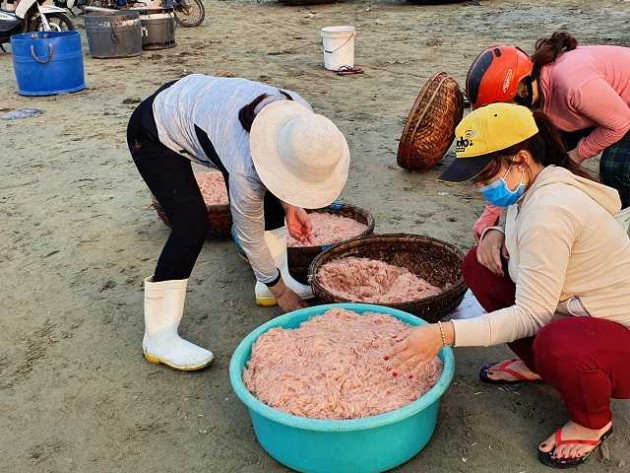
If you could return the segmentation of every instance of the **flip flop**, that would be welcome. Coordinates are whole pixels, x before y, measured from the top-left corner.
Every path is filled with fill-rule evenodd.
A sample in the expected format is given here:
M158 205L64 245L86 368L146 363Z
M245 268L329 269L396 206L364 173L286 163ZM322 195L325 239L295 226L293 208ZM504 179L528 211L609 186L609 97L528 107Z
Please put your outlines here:
M591 456L612 433L614 429L612 427L600 437L599 440L582 440L578 439L566 440L562 440L562 428L558 429L555 434L556 445L551 452L543 452L538 449L538 458L540 462L549 467L560 469L568 469L577 467L585 463L587 459ZM565 445L568 444L576 444L593 446L595 447L583 456L571 458L554 458L552 454L556 447L561 445Z
M364 72L360 67L344 66L335 71L335 73L340 76L352 75L357 74L363 74Z
M526 382L537 382L541 380L537 379L532 379L527 377L516 371L508 367L516 361L521 361L518 359L511 359L501 362L489 363L485 365L480 369L479 376L480 380L485 383L502 385L503 384L516 384ZM489 377L488 372L492 367L492 371L499 371L510 375L517 379L514 380L496 380Z

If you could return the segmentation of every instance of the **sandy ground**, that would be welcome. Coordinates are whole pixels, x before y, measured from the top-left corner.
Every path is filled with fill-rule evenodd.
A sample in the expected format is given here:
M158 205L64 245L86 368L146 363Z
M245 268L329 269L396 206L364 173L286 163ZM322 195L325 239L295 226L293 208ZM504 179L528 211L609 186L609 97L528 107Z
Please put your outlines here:
M469 187L438 184L437 171L412 175L396 168L395 157L403 122L420 86L433 70L446 69L462 79L471 60L484 45L496 40L510 40L530 49L536 37L566 26L585 42L629 43L630 4L616 1L501 1L433 6L394 1L368 3L359 1L309 8L283 7L273 2L207 1L207 21L200 28L178 31L178 47L124 60L95 60L86 55L88 90L74 95L29 99L16 94L10 55L0 54L0 109L36 107L46 114L19 121L0 121L1 164L0 191L0 262L2 270L0 308L0 472L272 472L287 471L264 453L255 440L247 413L230 389L227 370L231 353L244 335L279 312L255 308L251 296L254 278L229 242L206 244L193 274L182 331L188 338L212 349L218 357L210 369L192 375L145 363L141 355L142 322L142 278L149 275L168 232L149 206L149 194L125 150L125 127L134 103L166 81L191 71L266 81L298 91L346 132L353 154L352 173L343 198L374 212L379 232L406 231L439 237L464 249L472 245L471 226L482 205ZM506 349L457 349L457 375L443 402L438 430L427 448L398 472L544 472L535 456L536 444L567 419L560 397L544 384L504 389L482 385L475 376L481 363L504 357ZM366 75L340 78L323 70L317 42L319 27L348 23L358 26L357 61L366 71ZM630 405L614 404L616 434L583 472L629 471Z

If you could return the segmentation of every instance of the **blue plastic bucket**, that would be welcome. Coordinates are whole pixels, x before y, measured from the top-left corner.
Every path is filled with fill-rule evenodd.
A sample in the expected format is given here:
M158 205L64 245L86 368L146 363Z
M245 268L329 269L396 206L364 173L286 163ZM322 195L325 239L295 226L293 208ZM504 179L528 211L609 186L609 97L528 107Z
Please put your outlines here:
M232 357L229 371L231 384L237 396L248 408L256 436L260 444L274 459L295 470L306 473L377 473L391 469L407 461L420 452L429 441L436 427L439 408L439 400L453 379L454 371L454 356L451 348L443 348L439 355L444 365L443 373L434 387L421 398L402 408L378 416L349 420L323 420L303 418L282 412L266 405L253 396L247 389L242 380L242 373L251 355L251 347L262 334L274 327L295 328L313 316L320 315L333 308L344 308L358 313L371 312L389 314L411 325L419 325L427 323L408 313L387 307L373 305L344 303L311 307L280 316L264 324L249 334L238 346Z
M76 92L85 89L84 69L80 35L78 31L65 31L63 32L34 32L15 35L11 37L11 45L14 69L20 95L37 96Z

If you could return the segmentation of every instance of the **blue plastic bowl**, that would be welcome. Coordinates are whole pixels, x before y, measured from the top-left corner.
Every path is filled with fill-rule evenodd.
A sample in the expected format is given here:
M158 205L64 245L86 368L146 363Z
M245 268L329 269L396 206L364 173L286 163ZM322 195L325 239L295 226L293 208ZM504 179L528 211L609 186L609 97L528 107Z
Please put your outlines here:
M295 328L313 316L320 315L333 308L344 308L358 313L373 312L391 315L411 325L419 325L427 323L408 313L387 307L365 304L344 303L311 307L280 316L262 325L249 334L238 346L232 357L229 370L231 384L237 396L248 408L257 439L264 449L277 461L295 470L306 473L369 473L386 471L407 461L417 454L429 441L436 427L440 398L452 380L454 373L454 356L451 348L443 348L439 355L444 365L443 373L434 387L421 398L402 408L376 416L351 420L322 420L300 417L282 412L266 405L252 395L242 382L242 373L251 355L251 347L260 336L273 327Z

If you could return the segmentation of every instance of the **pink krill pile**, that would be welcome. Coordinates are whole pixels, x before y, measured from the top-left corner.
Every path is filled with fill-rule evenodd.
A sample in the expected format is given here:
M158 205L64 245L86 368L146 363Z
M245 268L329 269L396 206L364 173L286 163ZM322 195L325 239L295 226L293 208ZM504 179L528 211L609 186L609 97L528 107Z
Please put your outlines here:
M219 172L203 172L194 174L200 188L204 201L206 205L226 205L229 203L226 185L223 175Z
M381 261L366 258L349 257L338 259L325 264L320 269L318 273L318 280L323 287L336 296L353 301L386 304L402 303L421 299L440 294L443 290L430 284L405 268L392 265Z
M395 410L412 402L428 391L438 381L442 371L442 363L437 357L414 372L394 377L382 357L401 339L407 334L411 327L390 315L367 313L361 315L342 309L333 309L323 315L314 317L296 329L274 328L263 334L253 346L251 358L243 375L243 381L252 394L267 405L294 415L318 419L351 419L372 416Z
M289 236L288 247L314 246L329 245L339 243L357 237L367 230L367 225L359 222L351 218L324 212L313 212L309 214L309 218L312 224L312 230L313 242L308 244L303 244Z

